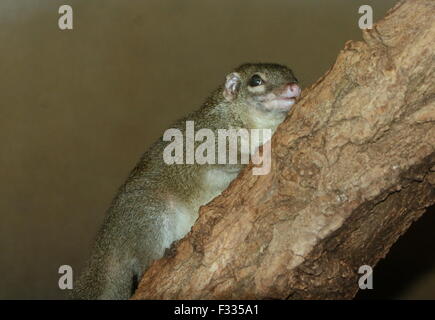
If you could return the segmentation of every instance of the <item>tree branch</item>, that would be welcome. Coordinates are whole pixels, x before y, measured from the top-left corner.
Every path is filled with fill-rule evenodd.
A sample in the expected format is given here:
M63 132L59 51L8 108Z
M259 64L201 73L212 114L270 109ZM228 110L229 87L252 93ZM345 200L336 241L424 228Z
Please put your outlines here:
M340 53L334 66L315 84L304 92L301 99L272 138L272 172L264 176L253 176L249 165L223 194L201 209L199 218L188 235L173 246L171 254L153 263L144 275L133 298L138 299L317 299L352 298L358 290L358 270L361 265L373 266L386 255L390 247L435 200L435 129L434 76L435 4L433 0L408 0L398 4L371 30L363 32L364 41L349 41Z

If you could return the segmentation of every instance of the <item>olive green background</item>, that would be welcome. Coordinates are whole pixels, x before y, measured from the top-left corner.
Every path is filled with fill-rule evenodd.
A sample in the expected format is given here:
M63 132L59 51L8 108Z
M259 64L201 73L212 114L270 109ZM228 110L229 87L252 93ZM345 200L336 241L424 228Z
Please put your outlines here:
M70 264L78 274L89 254L93 239L111 199L147 146L161 135L173 120L198 107L211 90L215 88L232 68L244 62L275 62L290 65L304 87L309 86L330 67L347 40L361 38L358 22L358 7L363 4L373 5L376 22L396 1L324 0L171 0L103 0L1 0L0 8L0 299L20 298L29 299L64 298L64 293L57 288L59 265ZM435 298L435 274L428 271L435 262L429 250L424 261L416 261L421 255L412 255L416 250L406 250L406 244L395 259L388 257L375 272L375 290L363 293L362 298L380 297ZM434 236L426 226L434 223L433 215L415 227L418 246L433 250ZM74 31L61 31L58 27L58 9L61 4L70 4L74 10ZM382 282L390 276L390 284Z

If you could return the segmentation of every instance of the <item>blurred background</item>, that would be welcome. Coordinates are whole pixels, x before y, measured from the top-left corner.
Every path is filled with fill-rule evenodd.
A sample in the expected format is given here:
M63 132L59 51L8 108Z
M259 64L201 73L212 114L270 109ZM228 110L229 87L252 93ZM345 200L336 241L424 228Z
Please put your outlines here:
M290 66L304 87L311 85L330 68L346 40L361 40L361 31L358 27L358 7L366 3L373 7L375 22L396 2L391 0L327 0L248 0L146 0L92 0L0 0L0 241L0 299L62 299L66 294L57 287L59 265L70 264L78 275L90 253L94 237L112 198L146 148L176 119L199 106L232 68L244 62L276 62ZM435 223L433 210L413 226L375 270L374 290L359 293L358 298L435 298L435 234L430 229ZM58 9L61 4L70 4L74 10L74 30L61 31L58 27Z

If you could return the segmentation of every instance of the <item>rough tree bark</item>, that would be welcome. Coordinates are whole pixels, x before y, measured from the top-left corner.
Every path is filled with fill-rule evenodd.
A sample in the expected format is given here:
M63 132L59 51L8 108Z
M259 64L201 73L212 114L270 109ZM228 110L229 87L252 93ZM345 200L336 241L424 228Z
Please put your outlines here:
M358 270L361 265L373 266L386 255L390 247L435 200L435 123L434 80L435 0L410 0L398 3L372 30L362 32L364 41L348 41L333 67L316 83L304 92L301 99L272 138L272 172L264 176L254 176L248 166L223 194L201 209L199 218L189 234L172 248L171 254L155 262L144 275L133 299L319 299L352 298L358 290Z

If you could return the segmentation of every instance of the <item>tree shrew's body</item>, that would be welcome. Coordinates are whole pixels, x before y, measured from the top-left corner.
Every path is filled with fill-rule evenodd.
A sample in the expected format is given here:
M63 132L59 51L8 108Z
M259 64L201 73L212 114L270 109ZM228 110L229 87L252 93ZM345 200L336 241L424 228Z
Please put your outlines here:
M80 299L127 299L132 295L141 276L153 260L161 258L172 243L186 235L190 230L198 216L199 207L207 203L222 192L237 175L243 166L242 164L166 164L163 157L163 152L168 143L159 138L142 157L125 183L120 189L106 215L102 227L98 233L92 255L88 265L73 290L73 297ZM213 130L235 128L258 129L275 129L284 119L300 93L300 89L291 70L284 66L276 64L244 64L227 75L225 83L212 93L201 108L175 123L172 127L185 131L186 121L194 121L195 129L207 128Z

